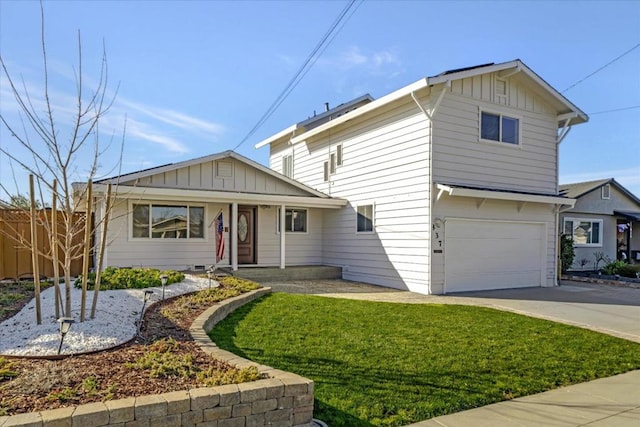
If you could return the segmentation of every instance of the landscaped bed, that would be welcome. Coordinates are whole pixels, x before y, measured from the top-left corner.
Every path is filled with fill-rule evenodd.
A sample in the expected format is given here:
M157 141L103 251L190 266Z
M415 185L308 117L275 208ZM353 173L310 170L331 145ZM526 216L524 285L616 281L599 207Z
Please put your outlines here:
M188 329L195 318L214 303L257 288L255 283L229 277L221 279L219 287L173 298L157 303L147 310L140 338L115 349L58 360L11 359L0 357L0 415L9 415L127 397L182 390L198 387L252 381L260 378L256 368L237 369L206 354L193 341ZM2 285L0 295L17 288ZM12 312L18 308L12 303Z
M315 416L333 426L404 425L436 416L620 373L640 368L640 344L574 327L480 307L429 304L422 305L367 302L300 295L274 294L237 310L215 328L210 335L217 345L248 359L307 377L315 381Z

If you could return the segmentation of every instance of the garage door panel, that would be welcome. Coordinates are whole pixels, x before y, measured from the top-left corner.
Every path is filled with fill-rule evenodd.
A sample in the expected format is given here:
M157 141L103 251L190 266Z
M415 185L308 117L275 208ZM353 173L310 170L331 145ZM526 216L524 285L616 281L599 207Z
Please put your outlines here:
M445 237L445 292L452 292L536 286L542 285L542 278L546 227L542 224L536 223L462 220L448 220L446 224Z

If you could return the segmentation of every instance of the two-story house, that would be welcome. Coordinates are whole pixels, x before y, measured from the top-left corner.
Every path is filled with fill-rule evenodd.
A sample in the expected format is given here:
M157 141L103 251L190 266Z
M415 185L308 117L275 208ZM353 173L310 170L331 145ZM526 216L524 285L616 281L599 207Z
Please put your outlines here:
M557 276L557 250L558 211L563 207L573 206L574 201L558 194L558 146L571 127L589 120L584 113L519 60L448 71L419 81L318 125L301 122L257 144L257 148L270 145L270 168L325 194L348 200L344 208L323 212L322 263L343 267L343 278L431 294L489 289L555 285Z
M342 267L342 278L430 294L489 289L556 285L558 212L575 202L558 194L558 146L572 125L587 122L587 116L519 60L455 70L421 80L375 100L366 95L297 123L255 145L270 148L270 169L230 151L103 180L95 184L94 194L103 195L108 184L118 184L103 265L190 269L212 264L237 270L242 267L320 265ZM105 204L97 204L96 224L100 224Z

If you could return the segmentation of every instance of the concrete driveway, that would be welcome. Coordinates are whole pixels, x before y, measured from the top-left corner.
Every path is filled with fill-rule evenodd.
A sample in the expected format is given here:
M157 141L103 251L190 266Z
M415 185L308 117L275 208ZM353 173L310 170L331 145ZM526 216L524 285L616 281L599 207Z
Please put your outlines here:
M432 295L428 296L365 284L338 280L267 283L275 292L279 291L320 295L324 296L388 302L456 304L484 306L573 325L613 335L640 343L640 289L576 282L563 282L562 286L547 288L531 288L461 293L440 296Z

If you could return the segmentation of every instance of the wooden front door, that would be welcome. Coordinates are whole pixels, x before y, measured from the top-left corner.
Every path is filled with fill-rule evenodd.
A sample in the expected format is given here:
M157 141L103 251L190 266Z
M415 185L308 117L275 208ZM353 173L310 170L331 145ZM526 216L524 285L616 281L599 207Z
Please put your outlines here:
M238 254L238 264L255 264L256 262L255 238L256 214L256 208L248 206L238 206L237 234L238 242L237 246Z

